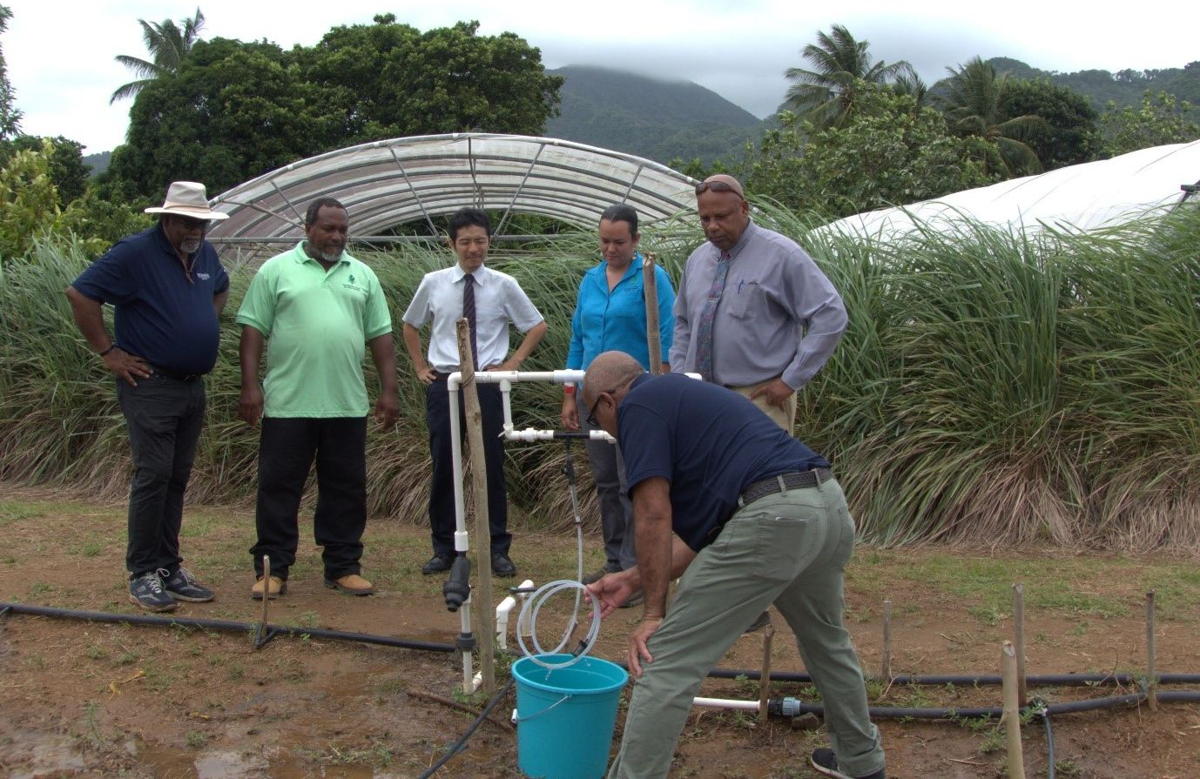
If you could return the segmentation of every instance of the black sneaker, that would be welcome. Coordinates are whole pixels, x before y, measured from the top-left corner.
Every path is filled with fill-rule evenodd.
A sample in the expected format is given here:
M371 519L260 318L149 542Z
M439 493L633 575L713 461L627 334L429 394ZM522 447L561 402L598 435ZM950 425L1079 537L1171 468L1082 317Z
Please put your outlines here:
M822 774L839 779L886 779L885 770L881 769L870 774L859 777L855 777L839 772L836 754L831 748L818 748L811 753L810 762L814 769Z
M185 568L180 567L173 573L161 568L158 572L162 578L164 588L175 600L191 602L207 602L214 599L214 592L199 584Z
M503 553L496 553L492 555L491 563L493 574L498 577L505 578L512 577L516 575L517 570L515 565L507 555Z
M176 607L178 602L163 588L163 583L157 571L151 571L131 579L130 583L129 596L131 602L148 611L159 612L173 611Z
M452 564L452 557L445 555L441 555L435 554L421 569L422 575L430 575L449 570Z

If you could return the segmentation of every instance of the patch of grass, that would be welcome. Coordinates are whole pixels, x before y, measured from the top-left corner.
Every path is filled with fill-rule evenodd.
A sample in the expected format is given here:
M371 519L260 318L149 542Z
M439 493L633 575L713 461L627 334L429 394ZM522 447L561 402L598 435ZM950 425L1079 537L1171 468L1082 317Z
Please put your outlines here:
M1026 604L1034 607L1067 612L1073 614L1085 614L1108 618L1129 615L1129 608L1116 598L1086 594L1070 589L1039 588L1031 592L1027 592Z
M22 520L43 516L42 508L38 504L14 501L0 501L0 528Z
M187 732L186 737L187 746L193 749L200 749L208 742L208 737L204 732L192 730Z
M227 678L232 681L236 681L244 678L245 672L245 668L241 665L237 663L229 665L227 672Z
M85 651L85 655L90 659L95 660L101 660L108 657L108 652L102 647L96 644L90 644Z
M387 745L380 741L372 739L372 743L366 746L358 747L345 746L331 743L323 750L303 749L299 752L310 761L324 765L364 765L382 769L392 764L399 757Z

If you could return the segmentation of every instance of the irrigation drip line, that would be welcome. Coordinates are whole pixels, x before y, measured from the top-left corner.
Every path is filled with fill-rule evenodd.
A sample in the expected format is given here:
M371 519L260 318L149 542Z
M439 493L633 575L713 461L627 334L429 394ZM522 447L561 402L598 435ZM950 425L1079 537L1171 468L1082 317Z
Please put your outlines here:
M190 627L231 632L254 632L260 628L260 623L197 618L168 617L73 610L59 608L0 602L0 618L10 613L59 618L78 619L97 622ZM370 634L314 628L268 625L267 630L274 634L342 640L435 652L455 652L459 649L452 644L420 641ZM1130 686L1139 684L1144 680L1131 674L1062 674L1058 675L1031 675L1027 677L1028 684L1036 686L1096 686L1109 684ZM890 678L893 685L970 686L1000 685L1001 676L975 675L901 676ZM752 669L718 669L711 670L708 676L714 678L759 680L760 671ZM1158 684L1200 684L1200 674L1176 673L1157 674ZM811 683L811 677L804 673L772 671L772 681ZM1161 700L1170 700L1171 691L1162 691L1156 696Z
M466 743L499 702L515 684L515 677L511 677L507 683L489 700L477 717L455 743L449 747L443 756L420 775L419 779L427 779L435 773L451 759L466 749Z
M1132 686L1140 684L1144 678L1131 674L1052 674L1048 675L1030 675L1025 678L1030 686L1094 686L1112 684L1123 686ZM998 686L1002 684L1002 677L998 675L895 675L886 680L893 685L936 686L954 685L959 686ZM753 669L725 669L717 668L708 673L711 678L760 680L761 672ZM1160 684L1200 684L1200 674L1164 673L1155 675ZM812 682L811 675L792 672L781 672L772 670L770 680L808 683Z
M123 614L74 610L10 603L0 603L0 616L10 611L14 613L59 618L80 619L93 622L188 627L230 632L242 632L256 634L263 626L259 623L199 618L165 617L136 614ZM340 640L427 651L444 652L458 651L454 645L327 629L271 625L265 625L267 636L283 635Z

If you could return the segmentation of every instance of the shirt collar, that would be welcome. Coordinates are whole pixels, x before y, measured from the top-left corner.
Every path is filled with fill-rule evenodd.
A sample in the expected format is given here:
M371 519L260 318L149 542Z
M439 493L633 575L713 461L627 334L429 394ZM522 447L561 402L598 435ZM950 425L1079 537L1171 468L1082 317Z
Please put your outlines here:
M753 232L757 229L752 221L747 223L746 227L736 243L728 251L731 260L736 258L751 238ZM719 258L723 250L713 244L713 247Z
M459 283L468 274L464 271L459 263L456 261L452 268L452 279L453 283ZM486 271L488 270L485 263L469 275L473 276L476 284L480 284L484 282L487 275Z
M305 246L307 240L301 240L297 245L295 250L296 254L296 261L300 264L310 262L324 268L321 264L307 252ZM345 265L349 264L347 253L344 249L335 264L338 265Z
M623 281L629 278L635 273L640 272L644 262L643 256L640 252L636 252L621 279ZM607 261L602 261L601 266L607 269L608 265Z

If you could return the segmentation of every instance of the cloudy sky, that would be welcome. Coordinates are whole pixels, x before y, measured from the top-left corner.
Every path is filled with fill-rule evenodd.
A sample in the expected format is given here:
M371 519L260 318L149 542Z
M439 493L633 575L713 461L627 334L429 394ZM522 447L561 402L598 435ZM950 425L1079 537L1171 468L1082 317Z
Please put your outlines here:
M278 3L268 0L205 0L199 4L207 20L201 36L273 41L284 47L314 44L332 25L369 23L375 14L390 10L400 21L425 29L468 19L479 19L481 35L513 31L541 49L547 68L573 64L601 64L663 77L693 80L762 117L774 111L786 91L785 68L802 64L800 49L836 22L870 43L873 57L890 62L906 58L930 84L972 56L1011 56L1043 69L1067 72L1088 68L1111 70L1180 67L1200 57L1192 25L1183 23L1170 4L1155 3L1130 13L1049 0L1010 0L992 14L980 4L924 0L905 5L875 0L850 0L829 11L795 0L617 0L587 5L556 0L512 0L506 4L469 0L450 4L343 0L330 4ZM70 137L86 145L85 154L108 150L123 142L130 100L108 105L112 90L135 77L113 59L118 53L146 58L138 19L157 21L190 17L198 4L173 0L92 0L65 8L61 0L0 0L14 15L0 41L26 134Z

